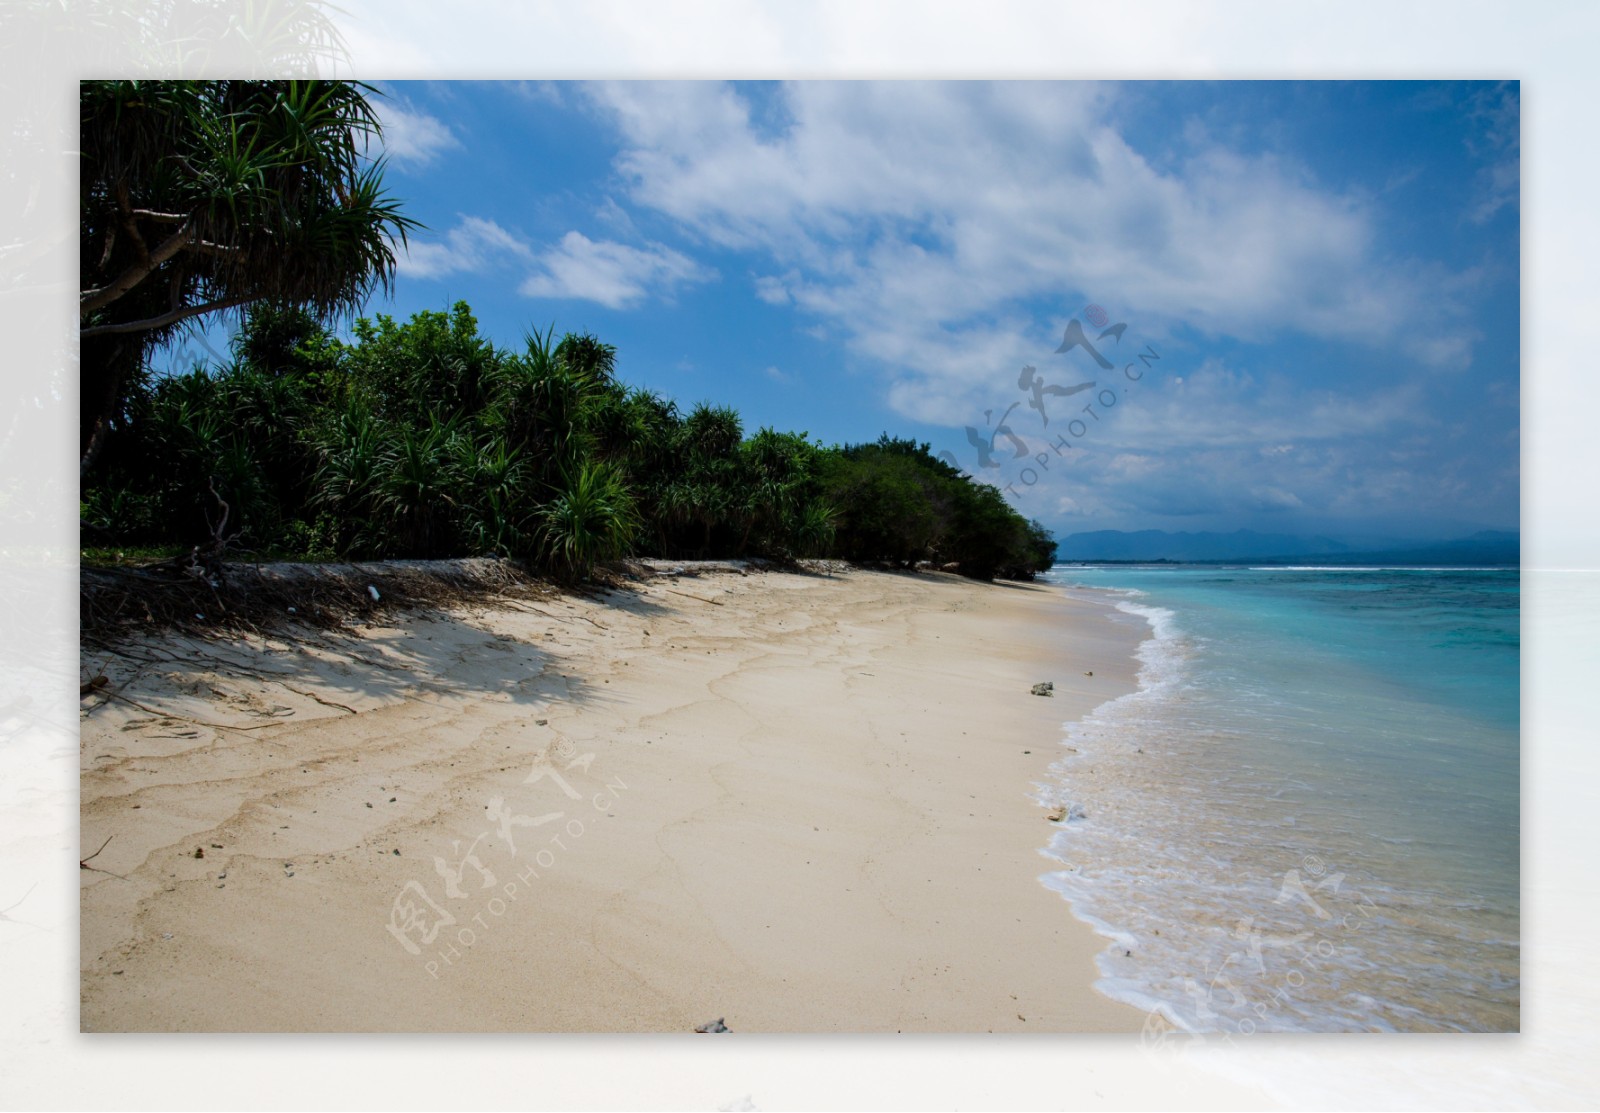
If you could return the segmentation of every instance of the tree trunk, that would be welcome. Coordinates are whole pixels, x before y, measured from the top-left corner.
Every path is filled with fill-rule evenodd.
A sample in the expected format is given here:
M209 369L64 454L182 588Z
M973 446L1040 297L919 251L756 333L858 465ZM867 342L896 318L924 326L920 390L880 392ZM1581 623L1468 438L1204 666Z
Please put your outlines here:
M80 344L80 480L92 469L104 446L111 420L117 415L127 385L137 371L143 352L143 344L124 336L108 335L84 338Z

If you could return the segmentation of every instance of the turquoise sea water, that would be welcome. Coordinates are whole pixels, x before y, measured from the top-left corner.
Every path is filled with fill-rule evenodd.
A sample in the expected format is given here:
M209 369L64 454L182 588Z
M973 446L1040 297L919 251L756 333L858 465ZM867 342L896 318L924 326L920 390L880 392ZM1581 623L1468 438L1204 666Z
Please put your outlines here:
M1040 795L1071 810L1048 849L1059 863L1044 879L1112 940L1100 960L1104 992L1158 1013L1184 1030L1236 1038L1267 1031L1510 1031L1519 1029L1519 576L1516 570L1056 566L1047 579L1105 603L1108 619L1144 628L1139 691L1105 705L1065 730L1064 755Z

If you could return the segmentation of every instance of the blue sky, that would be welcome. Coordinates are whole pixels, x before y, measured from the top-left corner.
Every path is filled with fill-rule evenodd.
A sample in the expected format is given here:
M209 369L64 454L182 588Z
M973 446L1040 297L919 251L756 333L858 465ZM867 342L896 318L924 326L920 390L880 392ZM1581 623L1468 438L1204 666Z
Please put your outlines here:
M837 442L912 435L1011 491L1015 506L1063 534L1091 529L1211 529L1421 537L1517 526L1519 502L1519 104L1515 82L1140 82L462 83L384 83L389 187L428 228L413 238L392 296L367 308L402 316L467 300L490 339L515 346L530 328L591 332L618 347L620 378L690 404L707 399L735 405L750 432L766 424ZM1056 353L1070 320L1099 335L1096 306L1125 331L1100 343L1114 370L1104 371L1083 350ZM1022 368L1050 386L1096 386L1029 406ZM994 438L994 468L982 468L967 429L986 443L1002 420L1017 439ZM1123 369L1136 351L1160 353L1136 382Z

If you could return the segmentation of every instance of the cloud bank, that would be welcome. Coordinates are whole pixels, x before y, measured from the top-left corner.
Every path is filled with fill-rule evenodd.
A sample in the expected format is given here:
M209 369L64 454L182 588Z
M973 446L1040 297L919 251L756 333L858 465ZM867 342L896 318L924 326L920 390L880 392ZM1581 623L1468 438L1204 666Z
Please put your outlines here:
M1291 334L1397 350L1410 360L1437 368L1466 366L1476 334L1464 319L1463 297L1479 276L1388 252L1370 198L1321 186L1303 167L1281 156L1239 153L1198 133L1157 165L1117 130L1115 89L1084 83L861 83L807 82L759 90L709 83L615 83L584 87L591 104L622 138L615 166L632 202L674 219L688 235L714 248L755 252L771 265L754 279L756 295L771 305L796 304L900 380L893 404L909 417L941 422L967 412L1000 370L1038 357L1039 345L1087 300L1100 301L1153 330L1176 326L1249 342Z

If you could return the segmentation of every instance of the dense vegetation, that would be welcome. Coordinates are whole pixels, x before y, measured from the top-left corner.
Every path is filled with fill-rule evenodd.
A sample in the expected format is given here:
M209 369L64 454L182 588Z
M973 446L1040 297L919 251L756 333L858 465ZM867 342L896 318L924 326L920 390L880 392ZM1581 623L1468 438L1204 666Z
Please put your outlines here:
M696 558L833 556L860 562L958 564L963 575L1024 577L1049 566L1055 547L1046 529L1022 519L993 487L972 482L917 443L883 437L877 443L828 448L801 435L763 428L748 436L733 409L702 403L684 413L674 401L617 380L614 349L589 335L534 334L517 350L502 349L481 336L468 306L418 314L407 322L360 319L349 343L334 338L310 312L289 302L264 302L249 311L226 365L169 376L134 373L105 423L102 451L83 481L84 544L98 548L188 546L227 536L232 550L299 559L437 557L492 554L521 558L554 575L580 579L598 563L627 554Z
M80 271L82 526L89 550L188 548L211 569L226 551L317 560L500 554L573 580L626 553L705 558L834 556L900 565L932 560L976 577L1023 576L1048 566L1055 546L1043 527L1023 521L992 487L973 484L914 442L890 440L835 449L767 428L747 437L736 411L705 403L684 414L673 401L617 381L614 349L589 335L534 334L515 352L482 338L469 308L357 322L351 342L334 339L325 323L393 282L396 248L416 225L384 191L372 88L350 81L85 81L81 92ZM189 321L225 309L246 314L227 365L155 376L148 358Z
M91 467L114 415L132 403L127 394L148 355L194 317L271 300L305 306L326 318L359 308L374 289L389 287L395 272L394 248L416 225L383 190L381 159L370 157L381 131L368 86L340 81L229 80L225 81L87 81L81 88L80 225L80 470Z

